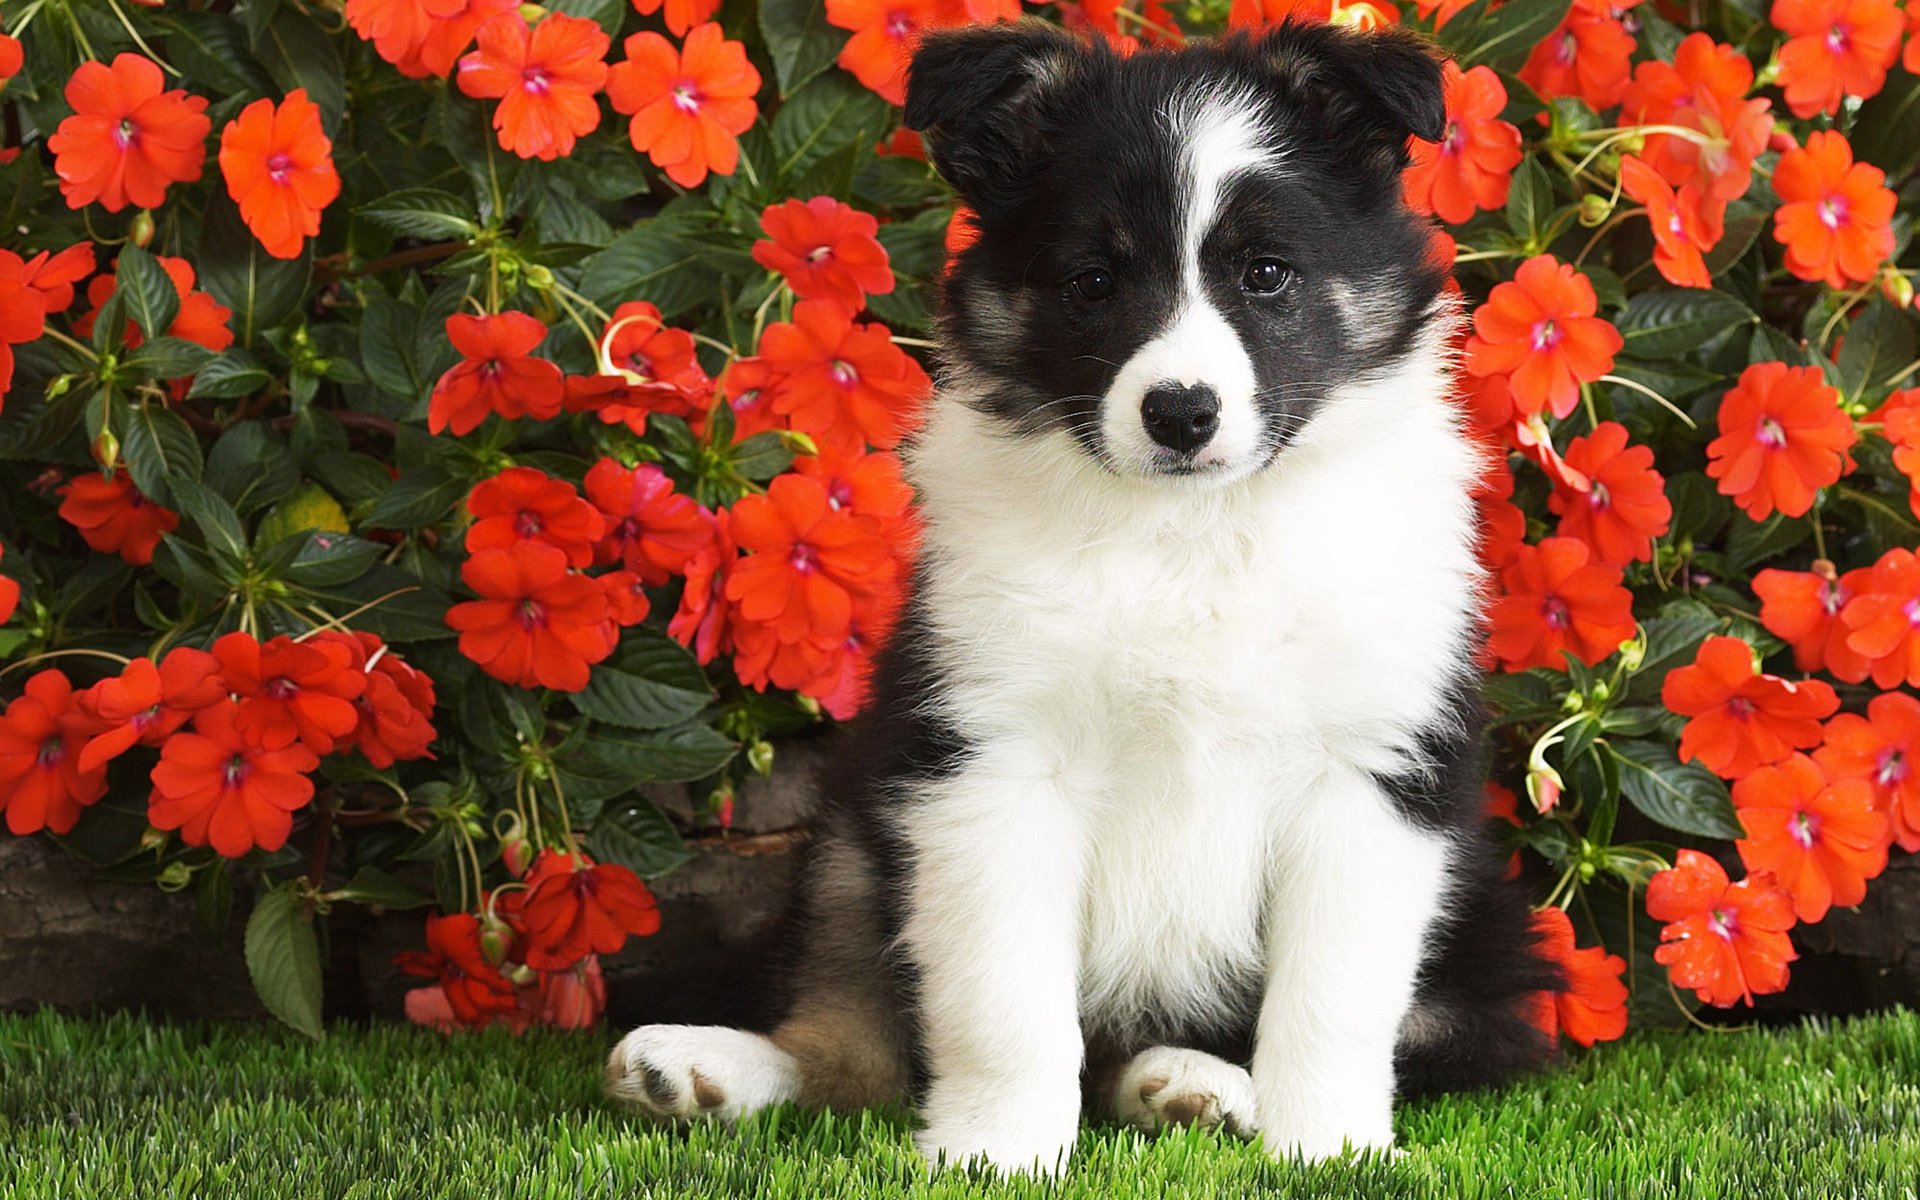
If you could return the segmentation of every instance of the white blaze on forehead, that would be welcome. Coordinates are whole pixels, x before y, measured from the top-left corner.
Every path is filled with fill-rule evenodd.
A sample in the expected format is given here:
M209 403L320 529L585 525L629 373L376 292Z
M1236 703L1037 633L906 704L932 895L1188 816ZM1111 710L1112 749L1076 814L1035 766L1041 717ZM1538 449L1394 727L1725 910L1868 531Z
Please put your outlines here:
M1199 257L1201 246L1218 215L1222 197L1234 176L1274 164L1278 160L1257 117L1257 103L1251 95L1231 94L1190 97L1165 116L1180 158L1182 205L1180 237L1184 287L1189 300L1202 298Z

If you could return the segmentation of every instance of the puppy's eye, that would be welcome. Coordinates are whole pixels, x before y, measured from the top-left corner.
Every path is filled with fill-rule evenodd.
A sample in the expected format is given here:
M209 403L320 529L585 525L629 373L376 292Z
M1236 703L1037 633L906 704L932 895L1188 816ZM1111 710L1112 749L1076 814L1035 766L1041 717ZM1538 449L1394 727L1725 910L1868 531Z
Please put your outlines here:
M1104 269L1097 268L1078 275L1070 282L1070 286L1075 295L1084 301L1097 302L1105 299L1111 295L1116 284L1111 273Z
M1273 294L1283 289L1292 277L1292 270L1282 261L1272 258L1261 258L1252 261L1247 267L1242 282L1242 287L1247 291L1259 294Z

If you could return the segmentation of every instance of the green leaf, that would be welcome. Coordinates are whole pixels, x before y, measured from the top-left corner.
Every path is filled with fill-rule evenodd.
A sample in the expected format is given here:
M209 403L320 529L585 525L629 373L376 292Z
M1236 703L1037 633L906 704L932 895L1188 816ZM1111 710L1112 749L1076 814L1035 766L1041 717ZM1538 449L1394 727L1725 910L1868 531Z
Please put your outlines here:
M1862 313L1849 327L1836 363L1843 391L1849 400L1881 400L1891 390L1890 381L1915 358L1915 337L1913 323L1907 315L1876 294Z
M1681 764L1670 746L1649 742L1621 740L1609 743L1620 769L1621 791L1641 814L1669 829L1707 838L1737 839L1746 836L1723 781L1697 764Z
M284 92L305 88L309 98L321 108L327 130L337 138L346 98L343 70L335 40L318 23L295 8L285 8L275 14L270 24L256 36L257 58Z
M270 256L248 229L223 189L218 189L209 200L201 227L197 253L193 258L201 286L232 311L230 326L240 347L254 346L263 332L278 325L296 310L306 290L310 271L311 241L304 245L298 258L285 260Z
M1758 323L1758 318L1740 301L1727 293L1710 289L1673 289L1647 292L1632 297L1617 323L1624 340L1623 353L1645 360L1667 358L1701 348L1715 338L1737 327Z
M1528 156L1513 173L1505 215L1509 227L1517 237L1531 241L1542 238L1552 212L1554 200L1551 180L1537 158Z
M814 163L850 146L869 146L877 142L893 119L893 108L874 93L838 72L821 76L795 92L774 116L770 131L776 179L784 183L804 174Z
M548 6L551 10L594 21L611 37L617 39L628 5L626 0L556 0Z
M170 380L195 374L212 356L211 352L197 344L177 337L160 337L145 342L122 360L119 367L119 378L132 378Z
M643 799L636 799L603 812L587 836L589 846L600 860L614 862L627 867L643 878L654 878L667 873L695 857L686 847L678 832L656 806Z
M787 97L832 65L848 36L846 32L827 23L824 0L762 0L758 7L759 27L774 67L781 97Z
M243 562L247 556L248 544L243 526L231 506L217 492L201 483L176 480L173 489L177 507L200 531L209 549L235 563Z
M237 513L244 515L277 502L298 487L300 479L299 469L284 440L262 421L250 420L232 426L216 441L207 458L206 481L232 504Z
M734 743L704 724L691 722L669 729L640 733L596 729L581 755L587 773L619 774L634 783L690 782L714 774L730 760L737 749Z
M355 214L379 225L398 235L432 241L470 240L479 232L480 226L471 205L461 197L445 191L431 188L412 188L395 192L355 209Z
M121 248L115 266L115 282L129 318L135 322L148 339L160 338L169 329L179 310L180 296L171 279L150 253L129 243Z
M423 907L434 903L434 899L379 868L366 866L359 869L343 888L333 894L333 899L342 899L392 910Z
M720 276L704 264L694 221L680 214L668 214L643 222L625 233L583 263L580 290L608 311L626 300L643 299L656 305L668 321L694 307L719 298Z
M1850 135L1856 159L1883 168L1891 179L1898 179L1920 162L1920 78L1896 67L1889 75L1885 85L1879 93L1862 105L1851 127Z
M310 530L303 532L307 540L283 576L289 583L308 588L338 587L358 579L370 569L385 549L380 545L343 533Z
M246 349L233 347L215 356L198 368L188 398L230 399L253 395L267 386L273 378L257 357Z
M1473 32L1471 40L1458 57L1463 70L1482 63L1509 69L1518 69L1535 46L1544 40L1566 17L1573 0L1513 0L1488 14Z
M310 914L303 911L298 881L290 881L261 897L248 921L244 939L244 955L253 985L268 1010L294 1030L318 1041L322 1036L322 978L318 942Z
M703 671L691 654L671 639L642 628L629 632L618 656L594 668L588 687L574 696L574 705L591 718L634 729L651 730L674 726L694 716L712 699L712 690Z
M777 432L766 432L749 437L731 449L730 462L734 470L748 480L763 482L787 470L793 461L794 453L787 443Z
M370 382L386 393L418 403L426 395L431 382L425 376L418 352L424 315L417 307L394 300L377 288L369 288L365 295L365 306L360 327L361 364Z
M469 490L468 481L453 476L442 468L428 466L405 473L382 495L364 519L364 524L372 528L399 530L419 528L440 521Z
M195 81L195 92L249 99L266 96L274 90L274 83L253 57L248 33L235 18L226 14L201 11L172 15L155 15L156 25L165 32L168 56L186 77Z
M1804 518L1790 518L1776 511L1763 522L1756 522L1743 516L1736 518L1731 532L1728 536L1724 553L1725 564L1731 571L1742 572L1761 562L1775 557L1797 546L1812 534L1811 520Z
M192 430L181 417L161 402L149 401L129 408L122 448L129 474L138 489L156 503L173 505L176 484L200 480L203 468L199 441Z

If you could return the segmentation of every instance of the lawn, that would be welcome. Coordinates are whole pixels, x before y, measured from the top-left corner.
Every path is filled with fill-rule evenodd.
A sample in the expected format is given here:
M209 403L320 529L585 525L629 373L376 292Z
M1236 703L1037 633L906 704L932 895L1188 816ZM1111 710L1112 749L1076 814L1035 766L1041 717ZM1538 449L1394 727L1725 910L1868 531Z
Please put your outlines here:
M603 1037L470 1035L452 1040L404 1027L336 1028L322 1044L267 1026L156 1025L132 1018L81 1020L50 1015L0 1016L0 1196L60 1200L117 1198L506 1197L1230 1196L1535 1197L1915 1197L1920 1184L1920 1014L1904 1013L1776 1031L1642 1035L1578 1059L1565 1069L1502 1092L1430 1102L1402 1113L1403 1157L1300 1168L1271 1163L1254 1147L1183 1131L1152 1139L1108 1128L1086 1131L1064 1186L986 1182L950 1175L925 1183L904 1116L880 1112L833 1118L778 1111L741 1130L656 1130L602 1103L597 1091Z

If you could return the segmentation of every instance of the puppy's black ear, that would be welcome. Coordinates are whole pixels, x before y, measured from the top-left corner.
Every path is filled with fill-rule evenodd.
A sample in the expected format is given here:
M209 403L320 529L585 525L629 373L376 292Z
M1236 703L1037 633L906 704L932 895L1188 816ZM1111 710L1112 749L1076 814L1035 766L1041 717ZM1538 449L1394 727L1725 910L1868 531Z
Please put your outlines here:
M1348 127L1356 140L1376 152L1384 148L1402 166L1409 135L1436 142L1445 135L1446 113L1441 62L1431 44L1414 32L1392 27L1366 31L1337 25L1284 23L1261 37L1260 48L1267 61L1286 81L1318 97L1327 105L1327 116Z
M915 53L910 66L904 115L905 125L924 134L932 161L968 205L989 220L1016 207L1027 194L1034 164L1046 151L1046 123L1041 114L1048 97L1057 93L1090 56L1088 48L1058 27L1034 20L929 33Z

